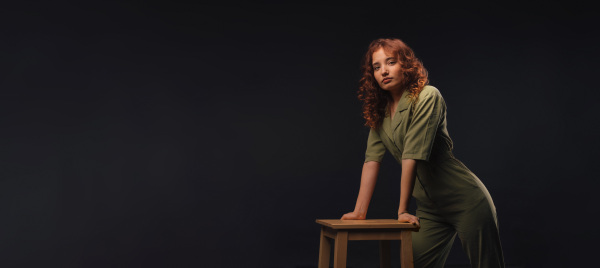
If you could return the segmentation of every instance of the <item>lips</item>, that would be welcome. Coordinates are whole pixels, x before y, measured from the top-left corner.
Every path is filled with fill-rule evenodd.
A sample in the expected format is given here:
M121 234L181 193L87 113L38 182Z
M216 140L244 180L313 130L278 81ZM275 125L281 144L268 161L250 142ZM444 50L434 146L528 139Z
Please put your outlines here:
M384 78L382 81L382 83L386 83L385 84L389 83L392 79L393 78Z

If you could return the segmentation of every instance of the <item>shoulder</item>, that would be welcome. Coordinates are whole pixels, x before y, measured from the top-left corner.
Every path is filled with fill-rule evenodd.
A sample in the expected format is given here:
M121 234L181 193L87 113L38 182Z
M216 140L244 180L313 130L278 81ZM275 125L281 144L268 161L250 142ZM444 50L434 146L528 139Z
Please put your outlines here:
M434 98L440 98L442 97L440 92L436 87L429 85L425 85L422 90L419 94L419 98L421 99Z
M369 135L379 139L381 135L382 130L382 126L381 124L375 128L371 128L370 131Z
M422 107L431 106L436 107L439 109L445 109L445 101L442 96L440 92L436 87L428 85L426 85L421 91L417 100L417 107Z

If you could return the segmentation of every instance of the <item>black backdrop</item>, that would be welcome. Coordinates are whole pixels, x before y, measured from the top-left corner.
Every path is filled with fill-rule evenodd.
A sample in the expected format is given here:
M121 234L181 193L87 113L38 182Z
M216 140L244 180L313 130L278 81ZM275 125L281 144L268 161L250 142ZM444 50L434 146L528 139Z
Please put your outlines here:
M399 37L413 48L430 73L430 83L440 89L448 105L449 131L455 143L455 155L483 180L496 202L506 262L509 267L572 267L594 262L599 236L595 226L598 148L598 66L598 37L592 9L572 3L501 3L469 5L453 2L445 4L376 3L360 6L293 4L203 4L131 2L130 3L26 2L19 6L4 6L1 11L0 133L0 267L317 267L319 227L316 218L337 218L353 209L358 189L367 133L356 96L361 58L370 40L381 37ZM369 211L368 218L395 218L398 203L400 167L387 155ZM349 247L348 267L377 267L377 243L352 242ZM457 241L447 264L456 268L469 264Z

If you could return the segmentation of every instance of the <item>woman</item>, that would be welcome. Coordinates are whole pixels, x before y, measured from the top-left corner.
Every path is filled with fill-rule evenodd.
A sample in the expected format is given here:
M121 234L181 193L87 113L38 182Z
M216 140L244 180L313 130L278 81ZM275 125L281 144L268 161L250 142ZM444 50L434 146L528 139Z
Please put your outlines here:
M428 73L409 47L399 39L377 39L371 43L364 58L358 96L363 103L363 114L367 124L370 128L359 193L354 211L343 215L341 219L365 219L377 178L381 161L387 149L402 166L398 221L411 223L420 227L420 231L413 233L413 247L415 267L443 267L456 235L458 235L473 267L504 267L503 255L499 238L495 206L487 190L480 180L463 164L452 155L453 145L446 128L446 105L438 89L428 84ZM408 212L411 193L417 201L416 216Z

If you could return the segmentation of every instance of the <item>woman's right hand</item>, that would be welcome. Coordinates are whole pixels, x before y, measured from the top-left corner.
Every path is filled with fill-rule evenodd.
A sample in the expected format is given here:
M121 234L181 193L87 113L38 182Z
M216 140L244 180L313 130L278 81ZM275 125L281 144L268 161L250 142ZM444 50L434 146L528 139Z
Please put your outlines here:
M406 222L411 223L416 226L419 227L420 227L420 218L415 216L408 213L403 213L398 215L398 221L401 222Z
M365 215L362 215L358 213L354 212L351 212L344 214L341 219L342 220L364 220L366 218Z

